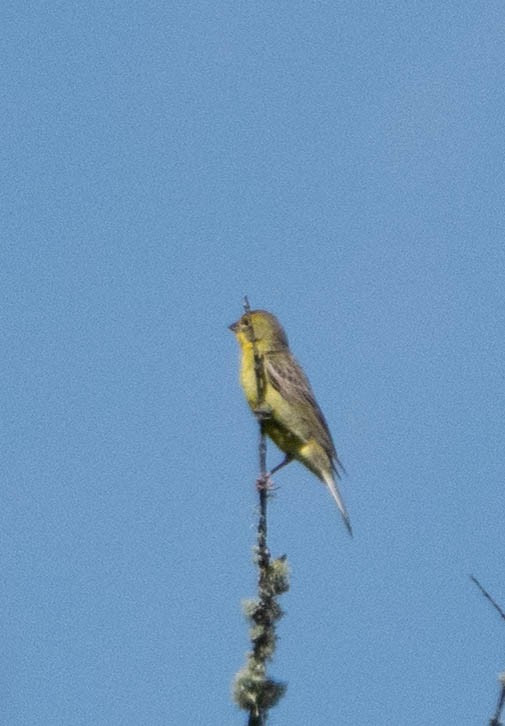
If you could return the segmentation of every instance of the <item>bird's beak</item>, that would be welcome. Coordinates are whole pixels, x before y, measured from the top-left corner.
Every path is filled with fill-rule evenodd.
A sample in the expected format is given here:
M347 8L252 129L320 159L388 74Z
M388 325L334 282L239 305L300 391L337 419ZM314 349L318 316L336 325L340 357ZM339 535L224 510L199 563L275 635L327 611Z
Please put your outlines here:
M228 326L228 329L235 333L238 327L238 322L236 322Z

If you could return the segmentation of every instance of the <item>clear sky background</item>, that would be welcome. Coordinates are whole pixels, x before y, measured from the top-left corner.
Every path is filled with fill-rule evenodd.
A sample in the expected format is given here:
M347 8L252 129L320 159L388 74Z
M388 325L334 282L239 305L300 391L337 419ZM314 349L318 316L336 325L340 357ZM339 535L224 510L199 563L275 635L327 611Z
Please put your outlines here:
M248 641L240 600L256 593L251 559L255 533L257 430L238 385L238 350L227 325L240 316L243 296L278 315L325 411L347 474L341 486L356 536L351 540L326 489L297 463L276 475L277 494L270 506L270 545L274 555L287 554L293 574L272 675L288 682L287 695L271 715L271 726L484 724L496 707L498 673L505 668L505 625L468 579L473 572L505 606L505 420L505 10L502 2L150 2L2 3L1 203L2 219L0 282L3 353L1 556L1 722L13 726L242 725L246 718L231 703L230 682L244 662ZM279 453L269 448L269 461L278 464Z

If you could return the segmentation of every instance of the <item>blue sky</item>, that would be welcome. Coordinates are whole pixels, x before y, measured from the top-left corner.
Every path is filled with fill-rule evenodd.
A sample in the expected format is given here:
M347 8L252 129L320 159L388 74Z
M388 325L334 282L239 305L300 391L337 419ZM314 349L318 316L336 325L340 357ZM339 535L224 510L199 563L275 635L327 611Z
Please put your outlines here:
M238 386L238 348L226 326L241 314L242 296L278 315L323 407L347 473L341 485L356 536L350 541L328 492L297 463L276 475L277 495L270 505L270 545L274 555L287 554L292 572L272 675L288 682L288 694L271 715L271 726L372 723L383 725L481 724L492 716L505 659L504 625L467 578L473 572L505 606L504 558L505 178L503 159L505 42L503 3L218 2L2 4L2 257L0 280L3 338L3 495L0 534L3 627L1 720L11 726L245 723L230 699L230 684L249 647L240 601L255 594L255 575L251 561L255 522L256 428ZM280 456L269 448L272 466Z

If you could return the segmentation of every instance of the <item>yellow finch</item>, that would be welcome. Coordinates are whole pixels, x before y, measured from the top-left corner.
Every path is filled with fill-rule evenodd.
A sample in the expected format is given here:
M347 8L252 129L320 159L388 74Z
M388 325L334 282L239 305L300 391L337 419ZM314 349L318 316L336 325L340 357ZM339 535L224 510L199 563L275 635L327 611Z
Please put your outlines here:
M261 416L265 432L286 455L282 463L273 469L271 474L294 459L298 460L327 485L342 515L348 530L352 534L349 517L336 483L341 467L327 423L316 401L310 384L303 370L291 353L285 332L274 315L261 309L247 312L235 323L230 326L236 337L241 349L241 366L240 379L247 401L253 412Z

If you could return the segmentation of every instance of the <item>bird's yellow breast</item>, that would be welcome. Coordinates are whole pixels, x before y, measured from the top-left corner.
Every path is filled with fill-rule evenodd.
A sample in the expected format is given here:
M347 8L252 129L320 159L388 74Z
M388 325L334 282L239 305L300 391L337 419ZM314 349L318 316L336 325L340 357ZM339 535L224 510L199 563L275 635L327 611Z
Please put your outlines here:
M258 401L258 390L254 356L254 351L251 344L251 349L243 348L242 355L240 380L248 403L252 410L256 412L260 409L265 409L268 413L264 421L264 430L281 450L298 458L298 453L304 442L294 432L290 425L293 421L294 411L288 402L284 400L280 393L266 381L263 393L263 400Z
M253 411L264 410L269 413L265 422L266 430L283 451L293 439L293 434L289 432L289 424L285 427L280 423L284 421L288 424L293 415L292 407L272 385L265 378L263 391L259 392L253 345L245 343L242 347L242 352L240 380L246 399ZM279 430L279 425L286 430ZM263 394L260 401L259 393Z
M256 408L258 404L258 386L255 367L254 351L252 343L246 340L240 340L241 345L242 355L241 359L240 380L242 386L247 400L252 409Z

